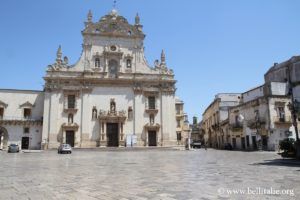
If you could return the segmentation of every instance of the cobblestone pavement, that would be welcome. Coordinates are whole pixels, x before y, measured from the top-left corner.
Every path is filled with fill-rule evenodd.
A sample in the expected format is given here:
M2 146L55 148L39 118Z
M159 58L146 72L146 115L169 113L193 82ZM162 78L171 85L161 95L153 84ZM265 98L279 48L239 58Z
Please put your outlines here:
M292 160L283 160L273 152L249 152L227 151L208 149L207 152L203 149L191 151L163 149L115 150L74 150L73 154L58 155L56 151L47 151L36 153L27 153L9 154L0 150L0 199L82 199L86 200L101 199L107 200L112 199L124 200L129 199L137 200L158 199L168 200L179 199L300 199L300 163Z

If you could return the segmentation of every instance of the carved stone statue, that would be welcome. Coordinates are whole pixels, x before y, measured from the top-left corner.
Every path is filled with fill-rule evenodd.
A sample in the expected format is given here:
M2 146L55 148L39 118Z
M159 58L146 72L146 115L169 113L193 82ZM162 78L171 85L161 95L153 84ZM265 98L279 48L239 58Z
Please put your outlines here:
M96 107L93 107L92 114L92 119L96 119L97 117L97 111Z

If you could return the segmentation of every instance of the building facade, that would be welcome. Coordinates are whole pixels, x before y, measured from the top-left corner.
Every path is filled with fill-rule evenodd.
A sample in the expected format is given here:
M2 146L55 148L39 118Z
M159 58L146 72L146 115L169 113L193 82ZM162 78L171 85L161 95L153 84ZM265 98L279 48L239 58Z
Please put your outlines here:
M6 114L20 116L22 109L14 112L8 109L23 108L31 107L32 125L25 122L19 123L18 129L24 128L28 126L37 126L30 129L30 134L39 133L32 143L36 143L34 148L57 148L60 143L68 143L72 146L80 148L101 147L138 146L169 146L178 144L178 138L176 132L175 83L173 71L167 67L165 53L161 52L160 61L156 60L154 66L150 66L145 59L143 42L145 38L139 16L135 17L134 24L130 24L124 17L119 15L114 8L110 13L93 23L93 15L89 12L83 33L83 47L81 55L77 63L73 64L68 64L68 57L62 55L62 50L60 46L57 51L55 63L49 65L46 71L44 91L33 93L31 98L27 100L27 92L20 91L18 95L10 96L8 92L2 91L0 98L0 114L3 113L0 127L2 143L7 145L7 141L16 142L12 139L14 132L18 132L18 138L23 137L23 131L15 131L10 128L10 121L8 124ZM15 104L11 103L10 98L16 99ZM22 98L24 94L26 98Z
M44 93L41 91L17 90L10 90L0 89L0 149L6 149L9 144L12 143L18 144L22 149L41 149L41 140L43 124L43 113Z
M188 138L188 128L189 130L188 118L187 114L184 111L184 102L178 97L175 98L176 114L176 129L177 141L178 145L184 145L186 141Z
M271 83L262 85L246 92L242 94L242 103L229 109L229 128L231 140L230 142L234 149L249 150L255 150L259 149L266 150L278 150L279 141L292 135L292 123L291 114L288 107L290 99L287 95L287 83L271 82Z
M231 107L239 104L241 100L241 94L233 93L221 93L216 95L214 100L206 109L202 115L202 121L201 128L204 132L204 138L205 142L209 147L220 148L222 147L226 140L225 135L223 132L223 128L222 130L220 125L224 123L224 121L228 120L228 109Z

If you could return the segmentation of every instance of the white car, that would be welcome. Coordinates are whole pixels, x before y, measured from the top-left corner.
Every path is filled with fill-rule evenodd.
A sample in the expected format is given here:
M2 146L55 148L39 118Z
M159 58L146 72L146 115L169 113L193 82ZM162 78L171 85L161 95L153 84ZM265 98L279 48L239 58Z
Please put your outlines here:
M60 146L58 148L58 154L67 153L71 154L72 152L72 147L68 144L60 144Z

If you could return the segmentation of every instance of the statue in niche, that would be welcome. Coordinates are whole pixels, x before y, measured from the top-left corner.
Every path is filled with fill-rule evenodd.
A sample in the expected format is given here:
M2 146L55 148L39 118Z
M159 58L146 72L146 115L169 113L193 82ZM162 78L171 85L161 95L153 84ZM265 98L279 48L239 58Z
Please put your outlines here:
M110 105L110 111L111 113L115 113L116 111L116 105L114 99L112 99Z
M97 110L95 106L94 106L92 110L92 119L96 119L97 117Z
M68 123L71 124L73 123L73 114L69 114L68 117Z

